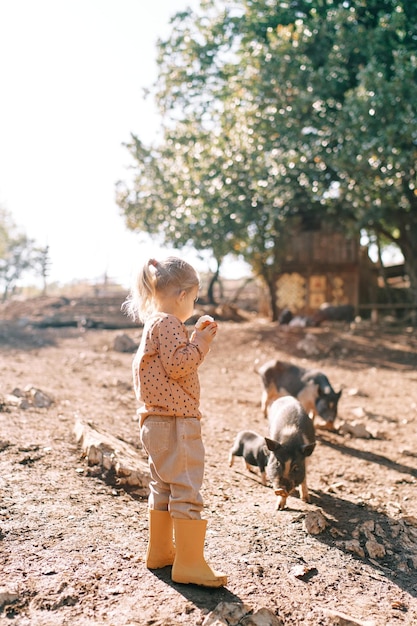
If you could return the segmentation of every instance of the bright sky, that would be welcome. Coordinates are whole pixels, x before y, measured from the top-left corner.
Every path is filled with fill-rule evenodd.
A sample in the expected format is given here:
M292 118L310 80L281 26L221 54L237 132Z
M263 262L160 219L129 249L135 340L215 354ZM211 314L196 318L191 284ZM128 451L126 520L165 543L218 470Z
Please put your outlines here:
M16 224L41 246L49 245L51 262L50 281L63 284L75 279L100 279L106 274L124 284L129 286L132 273L144 259L159 252L154 246L141 243L138 235L127 231L114 199L116 180L129 179L129 153L121 144L130 140L131 131L147 143L153 140L158 129L158 118L152 101L144 99L143 88L149 87L157 77L156 40L170 33L169 20L173 14L189 6L197 8L200 0L0 0L0 86L2 95L0 109L0 205L11 213Z

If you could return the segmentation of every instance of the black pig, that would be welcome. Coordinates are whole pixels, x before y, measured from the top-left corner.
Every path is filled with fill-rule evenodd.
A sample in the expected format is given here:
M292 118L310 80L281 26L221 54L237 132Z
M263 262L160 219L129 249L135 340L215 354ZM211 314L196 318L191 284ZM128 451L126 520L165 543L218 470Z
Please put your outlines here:
M252 466L256 466L260 469L262 484L266 486L266 477L265 468L268 462L269 452L265 440L265 438L252 431L240 431L237 435L229 454L229 466L232 467L234 460L234 456L243 457L246 467L249 471L253 472Z
M298 400L290 396L276 399L268 408L269 430L269 437L265 438L266 444L271 452L267 468L267 474L278 497L276 508L281 510L285 508L287 497L296 487L300 485L300 495L303 501L309 502L309 498L306 479L306 457L311 455L315 447L315 432L313 423Z
M331 305L324 303L319 310L314 313L313 318L313 324L317 326L326 321L343 321L352 322L355 317L355 310L353 306L348 304L342 305Z

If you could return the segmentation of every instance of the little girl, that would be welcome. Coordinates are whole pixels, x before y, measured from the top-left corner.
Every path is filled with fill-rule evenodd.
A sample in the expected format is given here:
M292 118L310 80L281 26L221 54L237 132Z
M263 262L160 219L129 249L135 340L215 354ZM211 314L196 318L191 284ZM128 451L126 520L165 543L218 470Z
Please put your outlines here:
M141 441L148 454L151 478L149 501L149 539L145 564L150 570L173 564L171 577L174 582L195 584L210 587L219 587L228 583L224 573L213 571L204 559L204 546L207 522L199 517L204 505L200 493L204 470L204 448L201 436L200 389L197 369L203 361L217 332L217 324L212 322L202 330L195 329L189 338L184 322L192 315L199 288L199 277L193 267L179 258L170 257L160 262L150 258L140 272L125 307L130 315L143 321L144 327L140 345L133 362L133 374L135 393L140 405L139 409Z

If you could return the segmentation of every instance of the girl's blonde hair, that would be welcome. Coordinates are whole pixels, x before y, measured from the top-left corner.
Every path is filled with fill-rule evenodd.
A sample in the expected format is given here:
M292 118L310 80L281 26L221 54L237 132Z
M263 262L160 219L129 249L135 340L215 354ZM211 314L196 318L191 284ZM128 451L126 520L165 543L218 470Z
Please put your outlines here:
M169 257L164 260L159 262L152 258L147 261L139 272L129 295L122 308L131 318L145 321L147 317L153 313L155 309L155 301L158 295L164 293L173 295L182 291L187 291L199 285L199 277L195 269L188 263L177 257Z

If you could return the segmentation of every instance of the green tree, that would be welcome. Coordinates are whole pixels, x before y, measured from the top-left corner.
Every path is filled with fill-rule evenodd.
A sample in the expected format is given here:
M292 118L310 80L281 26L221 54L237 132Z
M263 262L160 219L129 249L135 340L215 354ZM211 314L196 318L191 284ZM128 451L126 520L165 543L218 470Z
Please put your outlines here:
M288 237L307 224L332 221L359 234L360 228L392 238L403 252L417 298L417 261L414 254L417 214L415 210L416 114L416 10L409 2L393 0L304 0L278 4L267 0L248 0L239 2L206 0L201 3L202 13L185 12L173 17L171 38L159 44L159 77L155 96L164 120L162 141L158 147L146 149L133 137L138 174L132 188L126 187L118 199L131 227L162 233L166 239L180 246L192 242L196 248L211 249L220 264L227 252L243 255L257 275L263 276L270 290L273 316L276 317L274 285L286 252Z
M35 242L17 228L8 212L0 208L0 285L2 285L3 294L2 298L4 302L20 280L26 273L39 273L41 268L41 260L43 256L43 250L35 246Z

